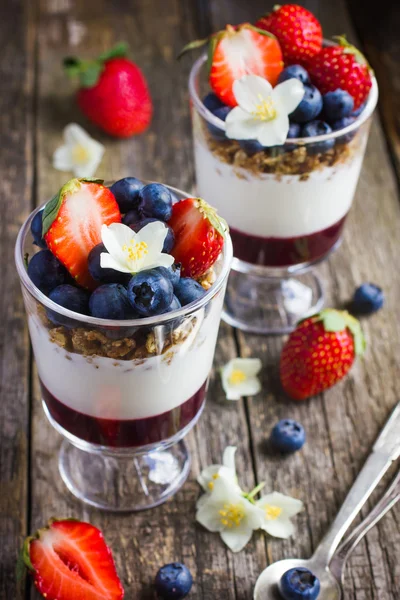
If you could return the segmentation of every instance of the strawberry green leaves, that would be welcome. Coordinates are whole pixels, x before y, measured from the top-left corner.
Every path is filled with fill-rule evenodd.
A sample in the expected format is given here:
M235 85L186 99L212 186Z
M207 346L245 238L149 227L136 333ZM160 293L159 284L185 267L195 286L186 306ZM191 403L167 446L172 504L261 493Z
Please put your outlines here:
M326 331L333 332L344 331L346 328L350 330L354 341L354 348L356 356L364 354L366 347L366 342L359 321L352 316L346 311L339 311L332 309L325 309L318 314L319 318L322 322Z
M70 77L79 77L80 86L84 88L90 88L96 85L104 68L104 63L108 60L125 57L127 55L128 47L126 43L122 42L103 53L95 60L82 60L76 57L66 57L63 61L63 65L66 72Z

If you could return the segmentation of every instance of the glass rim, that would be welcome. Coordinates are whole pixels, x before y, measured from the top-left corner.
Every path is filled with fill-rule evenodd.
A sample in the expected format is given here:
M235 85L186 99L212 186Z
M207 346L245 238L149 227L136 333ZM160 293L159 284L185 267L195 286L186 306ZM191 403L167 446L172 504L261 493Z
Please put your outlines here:
M85 325L103 327L139 327L160 325L195 312L207 304L220 290L228 276L233 258L233 251L232 242L229 234L229 230L224 233L224 244L222 252L223 257L221 271L212 286L201 298L186 305L177 310L154 316L135 319L116 320L99 318L75 312L65 308L54 302L36 287L29 277L25 266L24 251L24 245L26 237L30 230L31 223L36 214L45 206L46 201L31 212L22 225L18 233L15 245L15 262L20 281L26 290L38 301L47 308L58 314L80 322ZM182 198L194 197L177 188L164 184L172 192ZM152 182L143 180L145 184Z
M372 86L368 97L366 106L360 115L356 117L354 122L342 129L318 136L294 138L287 139L282 146L286 144L295 144L300 146L333 139L343 136L356 130L370 118L377 104L378 98L378 85L375 77L372 73ZM196 79L202 67L207 60L207 53L205 52L194 62L189 75L189 94L196 108L203 118L209 123L223 131L227 130L225 123L205 107L196 90ZM328 40L324 40L325 44L336 45Z

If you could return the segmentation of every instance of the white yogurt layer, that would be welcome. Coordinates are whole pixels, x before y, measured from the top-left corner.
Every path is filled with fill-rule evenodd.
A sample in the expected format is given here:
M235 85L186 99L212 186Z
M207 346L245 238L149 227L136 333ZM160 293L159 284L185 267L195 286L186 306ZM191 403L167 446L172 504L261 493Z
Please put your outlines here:
M211 369L218 330L223 299L222 289L207 306L207 310L201 309L196 313L197 322L187 339L171 348L172 356L166 354L148 358L143 361L126 361L102 357L87 357L66 351L50 340L48 331L36 315L29 315L29 328L39 376L50 393L61 402L70 408L93 417L118 420L146 418L161 414L182 404L194 395L207 379Z
M363 148L359 148L350 161L313 172L302 182L299 175L285 175L278 177L272 174L253 175L250 171L222 162L207 148L203 142L198 139L194 143L197 186L198 195L217 208L231 227L249 235L264 237L289 238L307 235L323 230L333 225L344 217L350 209L360 172L363 158Z

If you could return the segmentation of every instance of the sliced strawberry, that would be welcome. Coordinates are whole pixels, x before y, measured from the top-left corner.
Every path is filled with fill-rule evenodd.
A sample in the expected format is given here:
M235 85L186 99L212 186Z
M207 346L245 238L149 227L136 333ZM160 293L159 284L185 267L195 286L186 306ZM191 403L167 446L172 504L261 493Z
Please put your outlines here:
M279 75L283 68L282 52L278 41L272 34L257 28L247 22L236 27L227 24L226 29L214 34L207 39L193 42L185 47L181 54L208 42L209 63L210 67L209 80L212 89L222 102L231 106L236 106L237 102L233 93L232 88L234 81L250 73L264 77L274 86L277 82Z
M177 263L181 263L181 273L183 277L197 278L204 274L216 261L223 247L224 241L224 234L228 228L227 224L217 215L216 211L203 200L199 198L187 198L173 205L172 214L169 224L174 231L175 239L175 244L171 253Z
M25 540L22 556L25 565L29 570L33 578L35 586L46 600L121 600L124 596L124 591L117 574L111 552L107 546L100 530L88 523L68 519L66 520L51 520L48 526L37 531L35 535Z
M50 250L68 270L78 284L93 290L98 285L91 277L88 270L88 254L94 246L101 242L101 228L103 224L108 225L115 222L121 222L121 215L118 205L112 192L102 184L102 180L78 179L72 179L63 186L58 194L45 206L43 217L43 234L47 245Z

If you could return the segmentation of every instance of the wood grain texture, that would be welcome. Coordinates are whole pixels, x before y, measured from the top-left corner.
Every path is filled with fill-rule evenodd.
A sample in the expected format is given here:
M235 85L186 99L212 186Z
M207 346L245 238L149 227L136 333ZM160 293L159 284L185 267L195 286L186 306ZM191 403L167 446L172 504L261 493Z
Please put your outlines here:
M2 50L0 60L0 76L2 83L2 92L0 96L0 168L2 180L1 201L1 233L0 237L2 268L0 295L0 504L0 529L1 549L0 572L0 598L20 598L24 589L17 591L15 577L15 565L22 539L27 534L28 504L29 415L29 346L22 298L14 261L14 245L19 228L30 211L31 201L33 126L33 87L34 25L32 13L22 1L14 0L0 5L0 38L2 42Z

